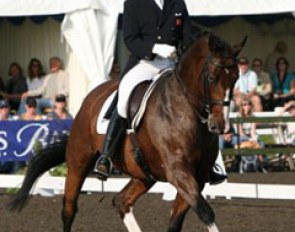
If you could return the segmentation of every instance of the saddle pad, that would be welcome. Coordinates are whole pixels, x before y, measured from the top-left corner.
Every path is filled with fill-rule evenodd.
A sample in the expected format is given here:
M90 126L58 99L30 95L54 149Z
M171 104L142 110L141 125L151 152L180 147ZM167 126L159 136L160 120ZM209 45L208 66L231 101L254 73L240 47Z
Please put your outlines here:
M108 128L109 120L109 119L104 118L104 117L112 102L117 92L117 90L115 90L106 100L103 105L101 110L97 119L97 123L96 127L98 135L99 134L106 134L107 128Z

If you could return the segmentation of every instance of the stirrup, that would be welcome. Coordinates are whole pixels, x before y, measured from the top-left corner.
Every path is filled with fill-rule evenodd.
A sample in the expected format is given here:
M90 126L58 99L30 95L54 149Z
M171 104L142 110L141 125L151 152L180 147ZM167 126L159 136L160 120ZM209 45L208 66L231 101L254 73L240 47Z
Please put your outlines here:
M98 159L95 165L95 167L93 171L96 174L97 178L103 181L107 180L112 170L112 162L110 158L108 157L102 157Z

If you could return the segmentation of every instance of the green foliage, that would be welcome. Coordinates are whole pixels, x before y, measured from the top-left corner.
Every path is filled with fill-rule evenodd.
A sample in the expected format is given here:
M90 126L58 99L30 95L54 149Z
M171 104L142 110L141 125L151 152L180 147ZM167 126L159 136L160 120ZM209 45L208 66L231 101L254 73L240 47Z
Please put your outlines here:
M51 176L66 176L67 170L65 162L64 164L62 164L51 169L49 172Z

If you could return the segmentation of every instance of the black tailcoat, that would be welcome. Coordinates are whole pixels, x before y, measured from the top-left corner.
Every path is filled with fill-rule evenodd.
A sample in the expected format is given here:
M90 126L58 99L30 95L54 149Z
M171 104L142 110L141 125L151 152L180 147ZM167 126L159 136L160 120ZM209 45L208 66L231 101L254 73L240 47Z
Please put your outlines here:
M186 6L183 0L165 0L163 11L160 9L154 0L126 0L124 4L123 23L123 34L125 43L131 54L127 64L123 73L124 74L128 71L142 59L153 60L157 56L151 52L155 43L172 45L176 47L179 52L186 47L189 42L189 38L191 31L191 27Z

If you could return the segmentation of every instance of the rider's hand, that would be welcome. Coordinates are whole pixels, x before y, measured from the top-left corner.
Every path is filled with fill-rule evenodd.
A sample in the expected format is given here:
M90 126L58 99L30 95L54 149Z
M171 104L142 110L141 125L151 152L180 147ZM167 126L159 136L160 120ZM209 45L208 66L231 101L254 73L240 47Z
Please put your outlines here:
M152 52L164 58L172 57L176 52L176 48L173 46L166 44L155 44L152 50Z

